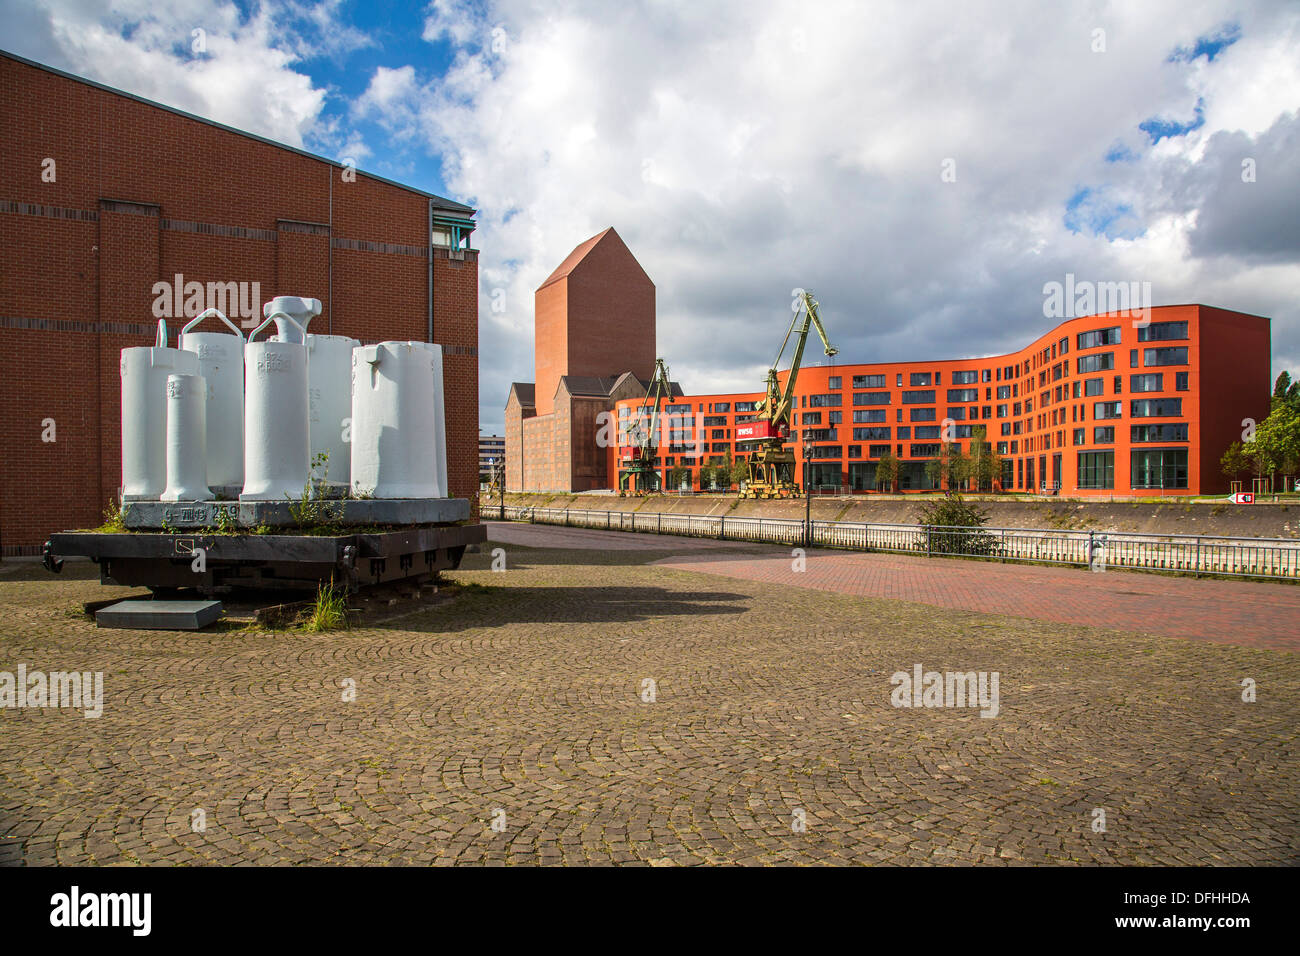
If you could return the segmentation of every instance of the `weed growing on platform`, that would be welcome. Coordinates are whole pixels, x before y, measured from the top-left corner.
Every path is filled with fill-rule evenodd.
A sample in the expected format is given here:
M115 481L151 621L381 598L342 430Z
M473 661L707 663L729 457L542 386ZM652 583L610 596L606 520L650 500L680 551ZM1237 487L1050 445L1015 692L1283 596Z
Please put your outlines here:
M122 510L116 500L111 500L102 515L104 522L98 527L91 530L95 533L122 533L127 530L124 524L124 518Z

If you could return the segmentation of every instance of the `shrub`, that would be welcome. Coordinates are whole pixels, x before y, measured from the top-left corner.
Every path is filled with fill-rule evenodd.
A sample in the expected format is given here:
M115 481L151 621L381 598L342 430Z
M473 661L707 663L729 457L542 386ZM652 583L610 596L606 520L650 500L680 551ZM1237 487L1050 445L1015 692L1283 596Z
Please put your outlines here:
M917 513L918 522L924 529L918 537L918 548L944 554L995 556L1001 548L997 537L983 528L988 519L988 512L964 501L960 494L951 491L942 498L922 503Z

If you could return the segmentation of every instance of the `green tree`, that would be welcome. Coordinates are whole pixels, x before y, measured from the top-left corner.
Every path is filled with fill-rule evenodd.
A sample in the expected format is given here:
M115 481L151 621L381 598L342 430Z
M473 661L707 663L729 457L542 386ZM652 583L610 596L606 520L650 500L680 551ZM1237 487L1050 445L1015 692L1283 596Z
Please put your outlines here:
M1300 410L1284 396L1279 398L1275 397L1272 410L1267 418L1257 426L1254 440L1246 447L1255 446L1254 456L1259 465L1265 468L1268 474L1280 469L1285 475L1294 475L1300 464Z
M942 455L938 458L926 460L923 470L929 485L938 488L943 488L948 474L948 462Z
M1300 380L1293 380L1289 372L1284 370L1279 375L1275 383L1273 395L1274 407L1278 401L1285 402L1300 411Z
M883 486L886 491L892 490L894 483L898 480L900 469L900 461L888 450L879 460L876 467L875 482L877 489Z
M964 489L969 481L973 476L973 461L964 452L960 443L952 443L948 453L948 472L949 488L956 490Z
M1240 480L1241 475L1251 468L1251 463L1246 454L1242 442L1234 441L1223 454L1220 460L1222 473L1231 480Z
M689 473L689 469L680 465L676 465L669 470L669 481L670 489L675 491L679 489L683 481L688 479Z
M714 477L714 467L706 462L701 464L698 477L700 490L707 491Z
M731 468L731 477L732 483L738 487L748 480L748 466L746 461L739 460L732 463Z
M735 474L735 462L730 447L728 447L722 461L715 470L715 478L724 491L729 491L732 484L736 483Z
M975 482L975 490L992 490L995 481L1000 480L1002 472L1002 460L991 443L987 442L987 427L983 425L973 427L973 439L971 448L972 462L971 472Z
M1257 479L1261 479L1271 474L1275 466L1266 448L1257 441L1250 441L1243 446L1243 452L1249 468Z
M940 445L940 453L938 457L927 462L925 466L925 473L930 482L937 487L949 490L958 490L972 475L972 461L965 456L959 443L946 442Z

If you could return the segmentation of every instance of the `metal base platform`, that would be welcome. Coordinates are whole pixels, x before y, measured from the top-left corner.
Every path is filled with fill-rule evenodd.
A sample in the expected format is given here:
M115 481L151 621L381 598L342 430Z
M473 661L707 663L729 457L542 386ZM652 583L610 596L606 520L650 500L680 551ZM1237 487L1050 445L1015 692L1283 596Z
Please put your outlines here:
M131 501L122 503L123 526L133 530L192 529L224 530L223 525L230 528L251 529L262 527L278 529L296 529L317 519L334 525L364 527L395 525L447 524L468 519L470 512L468 500L459 498L427 498L423 499L384 499L312 500L304 504L296 501L209 501L189 502Z
M487 541L485 525L414 526L386 532L322 536L295 534L220 534L204 531L185 533L126 532L122 533L68 532L53 534L45 546L44 567L57 573L65 557L84 556L99 564L101 583L162 589L194 588L207 597L240 589L277 589L308 590L330 580L354 590L363 585L400 581L417 583L435 576L438 571L457 568L467 546Z

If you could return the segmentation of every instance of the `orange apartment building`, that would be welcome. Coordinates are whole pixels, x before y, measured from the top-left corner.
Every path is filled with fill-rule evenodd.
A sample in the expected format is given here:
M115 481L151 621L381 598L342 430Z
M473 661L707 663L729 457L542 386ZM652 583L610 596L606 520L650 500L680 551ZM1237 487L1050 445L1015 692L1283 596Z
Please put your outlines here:
M876 463L888 452L901 461L895 491L930 490L924 465L939 456L945 418L952 420L952 436L968 455L978 425L1003 459L1001 490L1092 496L1194 495L1228 490L1218 460L1231 441L1240 440L1245 418L1263 421L1270 408L1270 323L1268 318L1201 305L1176 305L1150 308L1148 325L1119 312L1069 319L1017 352L1001 356L802 368L799 375L791 440L800 469L798 480L820 490L863 494L876 488ZM657 465L666 489L671 469L685 466L696 489L701 465L744 459L747 445L736 442L736 426L750 420L761 392L683 396L668 406ZM620 426L634 421L643 397L616 402ZM608 474L617 475L616 448L610 448Z

